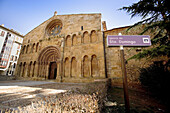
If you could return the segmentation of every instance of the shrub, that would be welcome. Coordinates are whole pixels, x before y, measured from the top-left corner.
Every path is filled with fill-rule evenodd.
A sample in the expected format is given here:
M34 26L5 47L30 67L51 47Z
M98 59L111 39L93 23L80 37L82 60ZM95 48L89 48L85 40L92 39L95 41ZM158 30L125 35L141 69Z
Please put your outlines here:
M167 103L169 99L169 93L170 95L168 88L169 90L170 78L170 69L169 71L170 65L170 60L168 62L162 61L158 61L153 63L155 64L150 65L150 67L140 69L140 75L139 79L142 85L148 88L150 92L160 99L164 102Z

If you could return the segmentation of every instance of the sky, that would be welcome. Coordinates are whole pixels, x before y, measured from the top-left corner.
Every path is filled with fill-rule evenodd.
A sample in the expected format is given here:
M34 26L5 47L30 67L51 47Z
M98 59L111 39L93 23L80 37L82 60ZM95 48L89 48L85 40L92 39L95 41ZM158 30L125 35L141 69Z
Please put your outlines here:
M33 29L45 21L53 16L56 10L58 15L75 14L97 13L102 13L102 21L106 21L107 29L111 29L125 26L132 25L140 20L140 17L136 17L132 18L130 16L127 12L122 10L123 11L117 10L120 8L124 6L129 6L139 1L140 0L0 0L0 25L4 23L4 27L6 27L10 29L13 29L21 34L25 35L26 34Z

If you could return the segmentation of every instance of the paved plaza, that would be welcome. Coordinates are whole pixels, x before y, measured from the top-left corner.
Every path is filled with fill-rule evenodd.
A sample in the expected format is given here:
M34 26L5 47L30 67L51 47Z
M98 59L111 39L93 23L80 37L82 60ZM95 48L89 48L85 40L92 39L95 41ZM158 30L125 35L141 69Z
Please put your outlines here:
M40 81L24 81L16 80L14 81L1 81L0 84L0 108L16 108L20 106L25 106L31 104L32 101L39 97L40 97L58 94L64 92L65 92L74 88L79 87L81 86L74 83L58 83L54 82Z

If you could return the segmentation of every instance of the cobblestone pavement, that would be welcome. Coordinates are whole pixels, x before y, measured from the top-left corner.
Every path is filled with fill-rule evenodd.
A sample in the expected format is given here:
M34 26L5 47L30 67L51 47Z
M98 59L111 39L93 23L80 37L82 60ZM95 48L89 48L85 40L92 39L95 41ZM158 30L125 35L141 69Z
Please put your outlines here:
M16 108L20 106L25 106L31 104L32 101L39 97L50 95L52 95L68 91L69 90L74 88L81 87L81 84L77 85L76 83L58 83L54 82L40 81L20 81L14 80L16 81L1 81L0 84L0 108Z

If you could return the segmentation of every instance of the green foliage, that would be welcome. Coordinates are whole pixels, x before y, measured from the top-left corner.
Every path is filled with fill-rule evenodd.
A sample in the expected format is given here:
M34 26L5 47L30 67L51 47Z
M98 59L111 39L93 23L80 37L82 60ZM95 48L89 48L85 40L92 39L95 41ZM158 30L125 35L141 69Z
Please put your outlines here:
M138 54L131 57L130 59L135 59L148 58L152 58L160 56L166 56L170 57L170 49L169 51L170 45L170 37L169 39L170 31L170 9L168 0L141 0L137 3L135 3L128 7L124 7L119 10L124 10L131 15L131 19L132 18L135 16L139 16L143 19L130 27L129 27L127 31L131 30L130 29L139 25L145 25L144 29L143 30L140 34L141 35L149 31L150 32L154 34L154 36L151 41L153 46L153 48L146 50L145 49L141 52Z
M170 42L169 45L161 45L154 48L148 49L143 49L143 51L129 58L128 60L135 59L150 58L151 58L151 59L155 57L159 57L161 55L170 57Z

